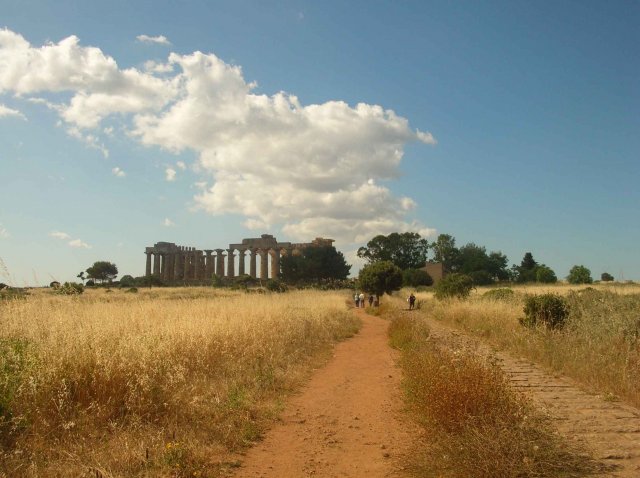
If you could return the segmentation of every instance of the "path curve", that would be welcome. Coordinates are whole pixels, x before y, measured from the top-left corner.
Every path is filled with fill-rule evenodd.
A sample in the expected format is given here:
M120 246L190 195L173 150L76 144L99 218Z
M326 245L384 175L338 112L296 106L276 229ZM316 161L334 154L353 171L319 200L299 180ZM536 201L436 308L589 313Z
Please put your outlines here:
M326 366L316 372L300 394L292 398L286 407L280 423L268 432L263 440L247 452L240 468L234 476L238 478L329 477L369 478L401 476L406 457L420 432L417 426L403 416L400 386L401 374L395 362L397 353L389 347L387 335L388 321L367 314L361 308L355 311L364 323L356 336L336 346L333 357Z

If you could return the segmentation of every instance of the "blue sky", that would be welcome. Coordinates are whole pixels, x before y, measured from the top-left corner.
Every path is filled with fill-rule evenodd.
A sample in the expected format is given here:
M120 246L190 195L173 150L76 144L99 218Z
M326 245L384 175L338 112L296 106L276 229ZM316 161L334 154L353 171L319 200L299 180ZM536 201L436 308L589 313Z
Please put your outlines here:
M7 268L0 280L20 285L71 279L98 259L116 262L122 274L141 275L144 271L144 247L163 240L201 248L215 248L270 232L281 240L306 241L318 235L333 237L352 263L354 250L376 234L403 231L452 234L460 245L471 242L504 252L514 264L528 251L563 278L573 264L585 264L596 279L605 270L618 278L640 280L640 161L640 28L640 3L626 2L431 2L335 1L56 2L0 0L0 91L0 255Z

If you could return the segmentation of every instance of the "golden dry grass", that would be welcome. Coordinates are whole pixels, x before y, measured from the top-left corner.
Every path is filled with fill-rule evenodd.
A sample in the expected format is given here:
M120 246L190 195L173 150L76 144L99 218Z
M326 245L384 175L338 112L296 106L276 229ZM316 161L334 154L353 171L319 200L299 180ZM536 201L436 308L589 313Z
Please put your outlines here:
M423 447L416 449L407 465L417 477L543 477L584 476L595 469L594 463L581 451L570 448L554 431L546 417L537 412L528 398L512 389L500 368L470 351L460 350L452 351L428 339L428 327L423 318L391 313L390 343L402 351L403 380L409 405L425 432Z
M620 397L632 404L640 407L640 286L634 285L601 284L589 286L570 286L565 284L548 286L516 286L512 297L501 300L489 300L482 297L490 288L478 288L469 300L435 301L429 294L417 294L424 313L462 328L472 333L489 339L496 344L574 378L607 397ZM570 304L571 312L565 328L561 332L542 328L530 329L522 326L517 319L524 316L523 301L526 294L540 294L549 292L565 296Z
M56 296L41 290L24 300L0 302L0 472L8 476L214 476L235 465L231 454L257 439L268 422L274 419L285 395L296 388L336 341L355 334L359 325L344 304L344 294L306 291L283 294L249 294L204 288L180 289L145 289L134 295L119 291L91 290L79 297Z

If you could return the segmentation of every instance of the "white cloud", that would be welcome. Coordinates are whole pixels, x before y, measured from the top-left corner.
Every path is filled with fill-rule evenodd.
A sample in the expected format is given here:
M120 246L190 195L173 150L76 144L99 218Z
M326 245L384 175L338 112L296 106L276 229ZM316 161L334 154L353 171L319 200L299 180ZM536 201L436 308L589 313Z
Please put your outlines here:
M69 246L75 248L80 248L91 249L91 246L85 242L79 239L71 239L70 235L64 232L58 231L51 231L48 235L54 238L66 241Z
M116 176L117 177L125 177L126 175L126 174L122 169L118 167L114 167L112 170L112 174Z
M136 38L139 42L166 45L171 45L171 43L166 37L162 35L156 36L150 36L143 34L142 35L138 35Z
M80 248L91 249L92 247L88 244L79 239L75 239L68 242L68 245L74 248Z
M8 233L7 229L2 226L2 223L0 223L0 239L5 238L9 238L10 236L9 231Z
M245 80L240 67L226 63L213 54L197 52L186 55L171 53L165 63L145 63L145 71L119 68L115 60L97 48L80 46L78 38L74 36L37 48L30 45L22 36L8 30L0 30L0 92L9 91L21 96L68 91L71 98L62 104L52 104L73 135L108 154L97 133L104 118L122 119L122 131L147 146L153 146L177 153L186 150L195 152L198 158L193 170L201 176L196 183L195 204L213 215L236 213L245 216L245 226L252 228L278 227L293 237L306 240L317 235L330 236L342 242L356 242L370 239L372 235L400 231L433 231L424 225L407 220L407 215L417 207L414 199L396 196L383 182L398 178L405 145L410 142L437 143L432 135L410 127L408 120L381 106L361 103L352 106L340 100L303 106L296 96L283 92L270 95L255 93L256 84ZM165 180L174 181L181 165L165 168ZM152 41L150 37L141 36L139 41Z
M55 238L63 240L70 239L71 237L70 235L64 232L57 231L53 231L49 233L49 236Z
M163 222L163 226L167 227L171 227L175 226L175 223L168 218L165 218Z
M166 168L165 171L165 179L170 182L175 180L176 176L176 170L175 170L171 168Z
M184 170L186 169L186 164L182 161L177 161L176 165L179 169Z
M8 107L2 104L0 104L0 118L5 117L16 117L21 119L26 120L26 118L23 113L17 110Z

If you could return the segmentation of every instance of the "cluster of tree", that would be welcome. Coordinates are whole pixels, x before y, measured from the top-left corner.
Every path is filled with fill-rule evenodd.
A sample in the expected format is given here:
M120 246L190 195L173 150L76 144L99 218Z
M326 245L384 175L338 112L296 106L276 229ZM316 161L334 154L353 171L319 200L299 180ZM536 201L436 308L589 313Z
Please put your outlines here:
M514 265L511 270L511 279L515 282L523 283L528 282L553 283L557 282L557 277L554 271L544 264L539 264L535 261L531 252L526 252L519 266Z
M322 246L320 247L309 247L302 249L300 254L283 256L280 261L280 278L285 282L292 284L302 284L312 282L318 282L330 280L346 280L349 275L351 265L347 264L343 254L333 246Z
M85 275L85 271L81 271L77 276L84 284L85 280L90 281L91 285L96 282L103 284L104 282L110 283L118 276L118 270L116 265L107 261L97 261L90 267L86 269L86 277Z

